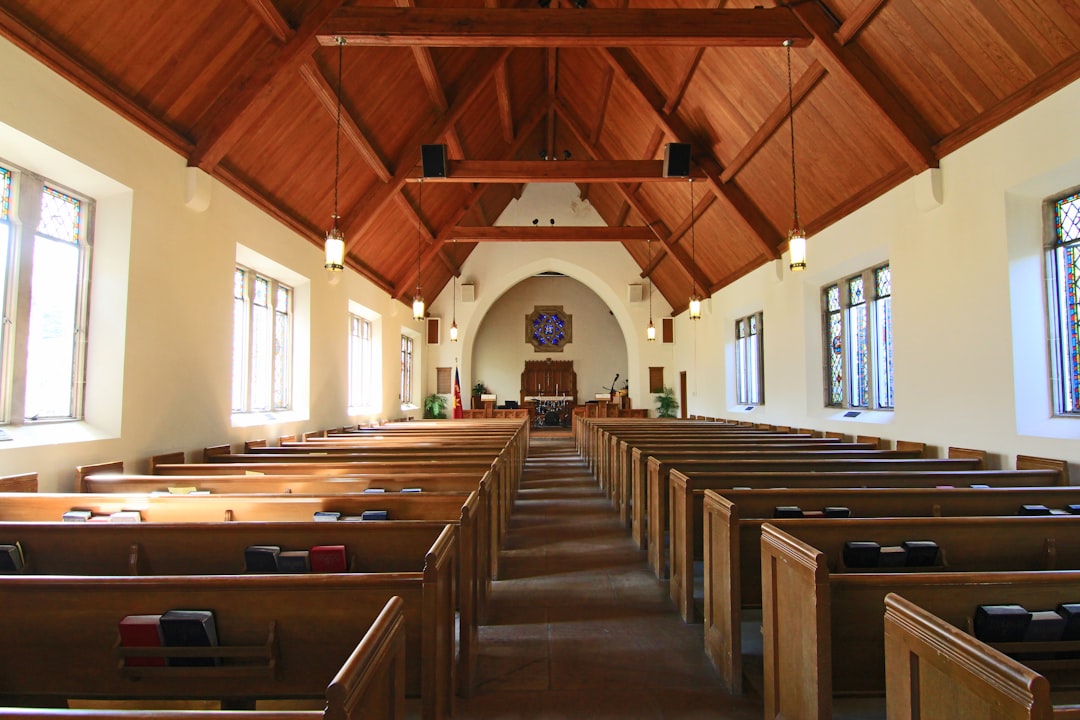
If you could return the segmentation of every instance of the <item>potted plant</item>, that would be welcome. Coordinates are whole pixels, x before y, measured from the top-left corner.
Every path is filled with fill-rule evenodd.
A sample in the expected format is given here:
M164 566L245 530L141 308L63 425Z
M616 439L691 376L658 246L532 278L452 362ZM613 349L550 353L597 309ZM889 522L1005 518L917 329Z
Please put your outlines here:
M423 417L426 419L445 419L443 411L447 404L447 399L441 395L433 393L427 396L424 401L424 413Z
M679 404L675 397L673 388L669 387L664 387L661 393L654 395L656 402L657 412L657 416L661 418L676 418L675 411L679 408Z
M484 383L478 382L472 387L471 404L471 408L476 409L482 407L481 405L480 396L490 392Z

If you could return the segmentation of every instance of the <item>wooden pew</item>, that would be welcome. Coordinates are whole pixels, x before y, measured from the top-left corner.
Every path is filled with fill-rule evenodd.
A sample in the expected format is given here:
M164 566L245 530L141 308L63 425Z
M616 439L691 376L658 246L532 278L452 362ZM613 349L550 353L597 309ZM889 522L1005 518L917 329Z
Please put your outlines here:
M833 473L797 474L775 478L775 487L786 487L778 491L763 489L752 491L730 490L736 486L766 487L759 476L743 483L719 475L688 475L675 469L670 475L669 490L668 544L669 592L684 621L691 622L696 618L693 600L693 562L704 558L704 503L706 491L718 490L734 503L736 497L749 504L736 512L741 519L772 519L774 506L800 504L795 500L801 496L819 510L828 506L850 507L854 517L973 515L1016 515L1023 501L1020 488L1058 485L1062 476L1054 470L943 472ZM933 489L945 486L967 486L974 484L1008 488L1010 492L988 493L951 506L935 501ZM1062 508L1069 503L1080 503L1080 497L1061 486L1059 491L1050 490L1047 499ZM853 492L844 488L928 488L894 495ZM756 553L757 535L744 537L750 544L749 552ZM759 563L755 554L747 558L751 569ZM896 497L899 504L895 507L882 497ZM831 487L838 490L831 493L820 488ZM789 502L783 495L792 496Z
M479 542L485 529L480 522L479 496L475 493L441 493L309 496L299 495L255 495L163 496L104 494L0 494L0 528L11 522L51 523L59 521L65 511L75 508L89 510L98 515L108 515L123 510L138 511L144 523L194 523L247 522L255 523L312 522L316 511L336 511L345 516L359 516L365 510L376 509L387 510L390 520L378 524L401 524L419 526L416 521L424 521L431 527L449 524L455 527L459 559L457 566L457 605L459 612L459 651L458 692L467 697L471 694L475 677L480 623L486 613L490 579L487 574L486 543ZM317 523L317 529L336 525L331 523Z
M453 664L444 666L440 658L452 657L452 602L448 592L435 589L451 586L452 536L448 531L434 547L422 572L289 575L214 575L115 577L18 575L0 577L0 603L19 620L19 632L10 634L0 649L0 696L9 698L132 697L218 698L235 703L248 703L252 698L321 696L327 677L339 667L389 598L397 594L404 599L407 651L407 694L421 693L424 718L444 718L453 716ZM205 668L193 678L189 667L181 684L169 673L143 673L136 683L116 663L117 622L126 615L164 612L172 608L213 609L222 644L241 653L260 653L262 662L246 667ZM427 602L441 608L437 620L419 610ZM442 591L441 601L430 597Z
M893 591L934 612L961 596L963 586L980 585L980 602L1014 602L1015 585L1029 577L1071 575L1073 592L1080 592L1079 574L1059 571L1080 569L1080 516L975 518L904 518L803 521L796 526L780 520L762 525L762 631L764 651L765 717L796 716L813 720L831 718L833 694L881 695L885 692L884 639L881 620L884 596ZM894 545L908 539L933 540L944 549L947 563L943 569L923 568L844 572L839 564L844 540L863 539ZM994 589L995 576L1009 578ZM974 613L974 604L964 612Z
M761 524L773 521L772 512L777 505L796 505L807 508L834 506L849 507L855 517L898 517L1003 516L1016 514L1019 505L1031 502L1053 507L1075 501L1080 492L1078 487L1007 487L983 489L957 487L950 489L926 488L834 488L808 489L704 490L703 495L704 517L704 634L705 650L729 692L737 694L742 691L742 609L761 606ZM994 471L971 471L976 478ZM802 522L817 522L816 517ZM953 474L954 481L963 475Z
M24 473L4 476L0 476L0 492L11 492L36 493L38 489L38 477L37 473Z
M828 472L868 472L898 470L918 471L931 470L973 470L977 461L962 459L924 459L910 456L906 451L822 451L802 451L736 454L718 456L713 460L694 459L670 463L649 457L646 499L648 523L644 525L648 563L658 578L667 579L666 556L663 551L669 515L669 496L670 473L680 470L684 475L696 477L713 473L740 474L783 473L786 477L785 486L825 487L816 475ZM734 482L727 486L778 487L775 477L763 477L745 482ZM796 483L794 478L803 478Z
M11 707L0 708L0 719L5 720L366 720L372 718L386 718L390 720L405 720L405 625L402 599L396 596L390 598L344 663L331 680L325 691L325 708L321 711L227 711L112 709L90 710L69 710L65 708L49 708ZM185 684L192 681L173 667L175 682Z
M983 720L1074 720L1080 717L1080 704L1055 704L1051 682L1029 666L1002 653L900 595L891 593L885 596L885 648L887 717L891 720L917 720L921 718L979 718ZM1047 599L1068 602L1076 599L1075 589L1080 578L1070 572L1072 588L1064 589L1064 577L1055 578L1053 583L1022 581L1010 588L1009 603L1032 596L1035 602L1046 604ZM973 593L967 593L973 603L985 602Z

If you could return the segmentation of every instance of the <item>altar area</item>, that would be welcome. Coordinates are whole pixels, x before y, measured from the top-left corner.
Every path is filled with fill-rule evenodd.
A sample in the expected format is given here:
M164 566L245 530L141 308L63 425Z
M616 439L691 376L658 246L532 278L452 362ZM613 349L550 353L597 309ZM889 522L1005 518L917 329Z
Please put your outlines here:
M528 409L532 423L538 426L570 426L573 410L577 405L577 379L572 360L545 360L526 360L521 379L519 393L521 407Z

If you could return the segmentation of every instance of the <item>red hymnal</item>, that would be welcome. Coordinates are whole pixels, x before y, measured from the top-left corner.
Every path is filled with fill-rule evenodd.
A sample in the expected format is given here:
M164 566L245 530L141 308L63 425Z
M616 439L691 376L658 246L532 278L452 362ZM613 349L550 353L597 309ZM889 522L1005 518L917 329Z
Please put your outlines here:
M163 645L160 629L160 614L151 615L130 615L123 618L119 624L119 630L122 647L159 647ZM126 657L124 665L130 667L156 667L165 666L166 662L164 657Z
M323 545L311 547L309 556L311 573L341 573L347 571L346 550L344 545Z

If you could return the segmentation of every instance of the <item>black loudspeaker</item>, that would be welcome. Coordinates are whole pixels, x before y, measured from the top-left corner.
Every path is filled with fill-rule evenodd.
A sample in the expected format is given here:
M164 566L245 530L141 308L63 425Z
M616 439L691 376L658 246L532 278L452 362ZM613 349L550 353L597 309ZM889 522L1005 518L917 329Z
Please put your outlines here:
M663 177L689 177L690 173L690 144L686 143L667 143L665 147L663 167Z
M440 144L424 144L422 147L422 170L424 178L446 177L447 173L447 146Z

